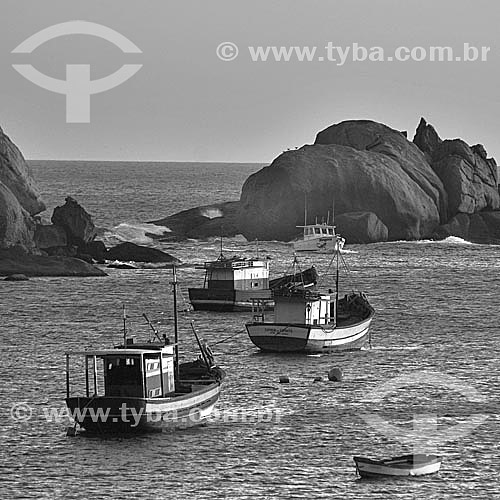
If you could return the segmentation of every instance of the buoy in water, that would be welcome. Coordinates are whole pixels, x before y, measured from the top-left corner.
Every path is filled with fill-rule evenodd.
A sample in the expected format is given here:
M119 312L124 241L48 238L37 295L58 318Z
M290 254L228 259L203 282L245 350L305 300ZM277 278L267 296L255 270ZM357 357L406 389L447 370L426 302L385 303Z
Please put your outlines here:
M323 380L324 379L320 376L316 377L315 377L313 381L314 382L322 382Z
M288 376L281 376L279 377L279 381L281 384L285 383L289 383L290 381Z
M328 375L328 380L331 381L339 382L342 381L343 376L342 371L338 368L333 368L329 370Z

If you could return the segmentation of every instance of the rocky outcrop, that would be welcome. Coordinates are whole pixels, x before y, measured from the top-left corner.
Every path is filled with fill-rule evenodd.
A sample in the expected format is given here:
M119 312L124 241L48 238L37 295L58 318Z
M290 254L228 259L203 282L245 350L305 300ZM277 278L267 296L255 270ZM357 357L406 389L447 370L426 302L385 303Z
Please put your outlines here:
M137 262L160 263L177 264L181 263L178 259L158 249L140 246L129 242L125 242L114 247L108 250L106 257L107 260L130 261Z
M336 218L336 222L337 229L349 244L380 242L387 241L388 237L388 230L384 223L372 212L352 212L342 214Z
M425 154L428 163L431 163L434 152L439 146L442 142L442 141L438 134L432 125L427 124L426 120L422 117L417 128L413 139L413 143Z
M94 276L106 276L106 273L95 267L79 259L67 257L52 257L28 254L23 252L20 248L14 247L6 250L0 250L0 276L9 276L13 274L23 274L26 276L71 276L75 277Z
M461 213L452 218L448 223L438 227L433 235L433 239L444 239L450 236L455 236L474 243L487 243L500 244L500 211L494 211L492 212L482 212L474 214L465 214Z
M4 184L0 183L0 248L8 248L14 246L19 246L28 250L33 250L35 246L33 239L34 228L34 224L29 213L22 207L10 189L7 188Z
M79 247L83 246L94 239L97 233L95 225L93 224L91 216L86 212L84 208L80 206L76 200L69 196L65 199L65 203L62 207L55 207L51 220L54 225L62 227L66 232L68 238L68 242Z
M212 236L219 236L230 237L238 234L238 222L237 218L239 209L239 202L227 202L218 204L208 205L186 210L165 218L149 222L156 225L168 227L171 231L167 236L163 236L162 239L167 240L180 240L188 238L206 238Z
M441 180L448 194L448 213L451 218L459 213L473 214L482 210L496 210L500 208L500 199L498 188L497 167L494 159L488 159L484 147L480 145L470 147L463 141L459 139L446 140L437 146L433 152L431 163L432 167Z
M35 243L37 247L42 250L45 250L56 247L66 247L68 244L68 240L65 229L63 227L54 225L47 225L37 224L35 231Z
M345 145L324 145L318 144L283 153L271 164L247 179L242 189L240 204L239 229L247 239L280 240L291 240L298 232L296 226L303 223L305 203L312 222L316 216L320 219L326 216L335 199L335 214L348 212L373 212L388 227L389 239L417 239L429 236L440 221L440 214L436 202L441 203L443 193L441 183L428 165L415 165L413 172L409 175L410 164L407 160L405 169L392 155ZM423 187L416 182L414 178L422 178ZM399 132L392 131L404 139Z
M26 162L18 148L0 128L0 184L3 184L13 195L24 210L31 215L35 215L45 210L45 206L35 185Z

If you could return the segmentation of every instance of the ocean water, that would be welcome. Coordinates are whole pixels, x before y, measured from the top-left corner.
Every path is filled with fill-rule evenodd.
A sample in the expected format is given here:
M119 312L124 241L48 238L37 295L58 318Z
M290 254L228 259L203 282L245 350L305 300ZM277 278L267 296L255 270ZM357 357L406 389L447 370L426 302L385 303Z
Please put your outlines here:
M348 246L344 257L350 272L342 273L342 290L365 290L376 311L372 334L372 350L317 356L262 354L251 344L243 328L249 314L196 312L181 315L182 354L190 359L195 349L188 321L193 318L201 334L213 347L217 360L227 373L215 418L203 427L175 432L126 438L66 437L67 419L53 417L64 412L65 382L64 352L89 347L108 347L121 340L121 307L126 303L132 332L138 337L149 335L141 313L147 313L163 333L172 332L171 274L168 269L107 270L106 278L35 278L25 282L0 282L0 395L3 401L0 434L0 490L2 498L71 499L75 498L312 499L439 499L500 498L498 477L500 392L499 381L500 335L497 291L500 280L500 247L470 244L454 237L442 242L401 242ZM144 223L196 205L238 198L243 180L259 165L103 163L97 162L40 162L31 166L49 207L61 204L69 193L86 207L109 242L122 240L125 236L165 250L185 262L178 275L185 299L188 287L202 283L203 277L194 266L219 255L216 238L164 244L149 239ZM353 455L384 457L413 451L411 444L399 442L428 416L443 442L431 444L444 459L439 475L403 480L366 481L356 478ZM250 243L238 237L223 241L225 254L269 256L273 278L291 268L292 246L277 242ZM325 287L331 282L330 257L323 255L301 257L302 266L317 265ZM345 376L340 384L325 381L330 368L339 367ZM378 416L394 426L395 434L373 426ZM281 375L289 376L290 384L279 384Z

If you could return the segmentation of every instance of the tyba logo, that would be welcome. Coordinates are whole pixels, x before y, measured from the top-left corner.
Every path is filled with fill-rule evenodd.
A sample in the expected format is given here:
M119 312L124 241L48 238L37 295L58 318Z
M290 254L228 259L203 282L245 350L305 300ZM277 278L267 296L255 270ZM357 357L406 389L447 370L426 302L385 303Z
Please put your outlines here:
M438 446L456 440L469 434L487 419L489 415L481 414L474 414L460 423L446 429L438 429L438 416L433 413L413 414L413 430L405 429L400 426L392 424L373 412L360 415L367 424L386 436L408 446L412 446L415 454L420 453L437 453ZM474 388L453 377L443 373L427 371L423 370L397 377L379 386L368 395L365 395L364 401L381 405L385 397L407 387L419 387L426 385L441 389L445 388L455 391L471 403L484 403L488 400Z
M103 78L95 80L90 80L90 64L66 64L66 80L56 79L42 73L29 64L13 64L13 68L31 82L47 90L66 95L66 123L90 123L90 96L99 93L109 90L121 84L130 78L141 68L143 64L125 64L115 72ZM118 47L125 53L143 53L135 44L118 32L106 26L86 21L70 21L48 27L31 36L16 47L11 53L30 53L47 41L66 35L92 35L106 40Z

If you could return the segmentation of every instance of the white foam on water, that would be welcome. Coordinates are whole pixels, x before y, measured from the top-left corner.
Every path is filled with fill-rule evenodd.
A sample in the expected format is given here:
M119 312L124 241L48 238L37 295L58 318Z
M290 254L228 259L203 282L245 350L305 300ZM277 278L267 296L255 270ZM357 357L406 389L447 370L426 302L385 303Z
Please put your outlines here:
M207 207L199 210L201 215L210 219L218 218L223 217L223 213L219 208L213 207Z
M172 231L168 227L145 223L121 223L105 234L106 238L114 238L120 241L135 243L139 245L152 243L153 239L145 234L148 233L161 236Z

